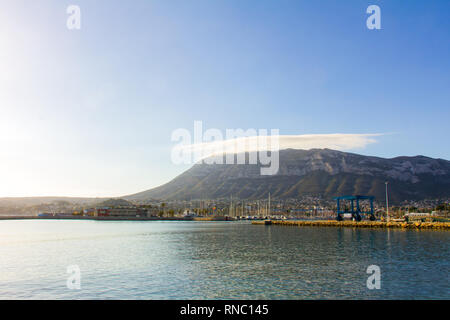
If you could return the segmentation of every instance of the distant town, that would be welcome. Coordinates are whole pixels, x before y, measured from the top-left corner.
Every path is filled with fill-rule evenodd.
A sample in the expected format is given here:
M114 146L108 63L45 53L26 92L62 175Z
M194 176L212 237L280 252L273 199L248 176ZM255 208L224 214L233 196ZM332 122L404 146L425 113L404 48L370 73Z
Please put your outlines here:
M257 218L277 217L290 219L305 218L329 219L335 216L336 208L336 202L332 199L327 199L317 196L306 196L301 198L289 199L270 199L249 200L237 199L195 200L150 200L143 202L131 202L120 198L80 203L76 201L58 200L36 204L20 204L8 203L4 201L0 203L0 216L38 216L109 217L135 217L139 218L150 217L160 218L193 217L206 217ZM450 199L429 199L418 201L405 201L399 204L389 207L389 213L392 218L400 218L409 213L419 212L426 213L438 213L439 216L448 217L450 210ZM374 215L379 219L384 217L386 213L385 203L381 201L374 201ZM362 211L370 204L362 203Z

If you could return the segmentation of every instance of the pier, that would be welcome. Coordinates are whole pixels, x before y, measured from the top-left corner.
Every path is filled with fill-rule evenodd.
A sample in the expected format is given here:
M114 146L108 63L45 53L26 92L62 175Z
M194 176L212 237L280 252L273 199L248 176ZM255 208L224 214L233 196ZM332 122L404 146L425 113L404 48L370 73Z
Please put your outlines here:
M371 221L362 221L358 222L354 221L344 221L322 220L311 221L295 220L271 220L270 225L284 226L311 227L309 226L320 227L340 227L363 228L381 228L412 229L441 230L450 230L450 222L393 222ZM253 221L252 224L257 225L269 225L264 221Z

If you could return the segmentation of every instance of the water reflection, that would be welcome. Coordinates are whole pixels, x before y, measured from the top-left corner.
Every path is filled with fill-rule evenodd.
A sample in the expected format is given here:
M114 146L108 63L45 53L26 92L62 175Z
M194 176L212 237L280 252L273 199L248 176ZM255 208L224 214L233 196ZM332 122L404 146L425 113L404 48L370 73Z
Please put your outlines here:
M0 298L128 299L378 299L449 298L449 237L448 232L338 228L255 226L247 223L209 222L115 222L72 221L0 221L0 228L0 294ZM82 291L72 291L65 287L66 267L70 264L78 264L82 271ZM373 264L380 266L382 274L382 290L366 289L367 267Z

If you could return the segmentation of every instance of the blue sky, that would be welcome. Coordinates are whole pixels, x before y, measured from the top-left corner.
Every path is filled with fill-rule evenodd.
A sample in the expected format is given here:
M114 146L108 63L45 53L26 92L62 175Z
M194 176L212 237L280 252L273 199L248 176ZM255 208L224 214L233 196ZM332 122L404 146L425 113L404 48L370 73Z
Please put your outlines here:
M188 168L171 163L171 133L178 128L193 129L194 120L201 120L206 128L279 128L281 134L390 133L376 138L377 143L349 151L375 156L422 155L450 159L448 122L450 118L450 42L449 1L200 1L90 1L82 0L60 1L0 1L0 145L2 156L0 196L62 195L73 196L117 196L137 192L162 184ZM371 3L381 7L381 30L366 29L366 9ZM68 30L66 9L72 3L81 8L81 30Z

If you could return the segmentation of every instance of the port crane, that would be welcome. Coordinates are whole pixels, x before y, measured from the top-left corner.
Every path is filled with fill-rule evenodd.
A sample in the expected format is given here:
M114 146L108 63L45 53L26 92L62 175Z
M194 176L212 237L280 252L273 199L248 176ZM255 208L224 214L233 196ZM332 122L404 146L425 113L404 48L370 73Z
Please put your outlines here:
M375 198L374 196L354 195L348 195L344 196L340 196L333 199L337 201L337 213L336 220L341 221L343 220L343 214L351 214L353 219L356 221L361 221L363 215L368 215L370 220L372 221L376 220L374 213L374 209L373 202ZM360 205L360 200L369 200L370 204L370 211L362 211ZM344 206L342 210L341 203L342 200L351 201L351 206L349 210ZM355 206L356 203L356 208Z

